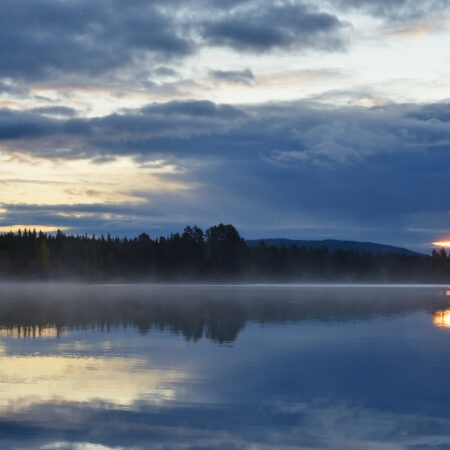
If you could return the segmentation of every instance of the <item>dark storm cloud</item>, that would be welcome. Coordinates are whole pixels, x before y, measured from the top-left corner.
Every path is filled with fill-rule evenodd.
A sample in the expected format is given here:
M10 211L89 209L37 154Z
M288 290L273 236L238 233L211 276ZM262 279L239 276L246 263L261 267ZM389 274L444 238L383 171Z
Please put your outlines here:
M222 159L231 155L243 159L253 158L257 155L263 156L274 164L300 165L304 163L326 166L357 163L384 155L398 156L407 153L415 154L432 151L436 154L448 148L450 137L448 123L450 103L439 103L421 106L413 105L392 105L370 108L325 108L298 102L239 107L203 101L176 101L166 103L154 103L139 109L125 110L121 113L92 119L58 119L45 116L48 111L20 111L5 109L0 110L0 139L5 146L15 140L30 141L34 138L45 137L49 139L48 146L58 157L58 145L50 143L52 137L68 138L65 148L70 147L70 139L82 139L85 147L90 149L92 156L123 154L129 154L141 157L151 157L154 152L163 151L169 155L202 156L212 155ZM39 146L30 145L30 153L39 153ZM76 147L72 153L76 157Z
M60 128L60 124L54 120L45 117L35 113L29 112L24 112L7 109L0 109L0 140L23 139L37 138L42 136L46 137L59 132Z
M177 2L134 0L125 2L118 0L99 0L95 2L87 0L60 1L46 0L3 0L0 4L0 59L0 76L29 81L51 81L65 76L75 78L80 82L80 77L89 78L114 74L119 70L130 70L134 67L139 67L140 77L144 80L146 74L159 72L164 75L174 75L173 69L160 69L168 62L178 61L203 46L214 45L226 45L238 50L255 49L263 51L275 48L299 47L332 50L343 47L340 35L341 22L336 17L300 3L275 5L262 1L230 2L226 4L196 0L187 1L181 5ZM6 86L0 84L0 91Z
M149 105L139 110L126 110L121 114L114 114L100 118L86 119L59 119L48 117L45 110L41 115L34 111L19 111L7 109L0 109L0 141L21 140L24 145L29 141L31 153L57 157L59 152L50 139L64 137L68 140L65 153L73 140L83 141L83 153L89 149L93 156L105 156L117 154L149 154L160 145L164 148L172 147L176 142L185 141L190 136L207 134L215 132L220 134L244 119L247 113L243 110L230 105L217 105L208 101L186 101ZM31 140L39 137L46 138L44 154L41 154L41 147ZM72 149L72 155L76 156L79 151L75 145ZM105 146L111 146L110 151L105 152ZM174 152L190 152L179 149Z
M149 56L157 60L183 56L191 52L191 42L182 36L171 15L165 13L153 2L134 0L124 3L118 0L100 0L93 2L86 0L76 0L68 2L45 0L24 0L20 2L13 0L5 0L0 3L0 56L2 63L0 67L0 76L32 80L51 79L61 73L80 73L94 76L132 62L134 58Z
M10 78L27 82L47 82L69 80L82 84L87 80L96 81L117 75L118 71L135 71L136 81L148 82L148 75L176 76L176 71L166 65L176 63L206 46L225 46L238 51L270 51L274 49L311 49L333 51L345 49L344 27L350 29L339 17L341 11L357 9L387 20L404 21L442 13L449 8L449 0L431 0L423 2L412 0L329 0L333 13L320 9L312 2L266 2L262 0L231 0L224 2L215 1L189 0L183 3L159 0L99 0L95 2L87 0L60 1L46 0L3 0L0 4L0 59L0 78ZM0 92L10 90L9 86L0 82Z
M233 71L210 70L210 75L214 78L220 80L230 81L230 82L248 85L252 84L254 79L254 75L250 69L245 69L247 70Z
M215 20L209 21L203 25L203 35L211 44L216 45L228 46L238 50L266 51L275 48L288 48L294 46L330 50L330 51L342 49L344 45L339 35L340 28L344 25L335 16L301 4L293 4L289 3L274 5L270 3L262 3L256 2L242 8L237 8Z
M167 117L181 116L185 116L204 119L212 118L217 119L234 119L243 117L246 114L240 109L230 105L217 105L210 101L193 101L176 101L167 103L153 104L142 108L141 111L144 115L154 116L155 115Z

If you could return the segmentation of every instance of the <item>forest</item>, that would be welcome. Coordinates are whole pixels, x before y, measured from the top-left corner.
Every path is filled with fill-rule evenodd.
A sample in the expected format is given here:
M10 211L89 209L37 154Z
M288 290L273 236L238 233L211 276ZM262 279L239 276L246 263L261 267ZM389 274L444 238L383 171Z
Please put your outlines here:
M91 282L124 281L189 281L322 282L403 282L448 283L450 279L450 257L443 248L428 255L406 255L397 253L377 254L354 251L331 251L326 247L319 249L304 247L269 246L261 242L254 246L248 246L234 226L219 224L204 231L196 226L187 226L182 233L176 233L169 236L152 238L145 232L134 238L123 238L107 236L67 235L60 231L50 234L28 230L0 234L0 280L81 280Z

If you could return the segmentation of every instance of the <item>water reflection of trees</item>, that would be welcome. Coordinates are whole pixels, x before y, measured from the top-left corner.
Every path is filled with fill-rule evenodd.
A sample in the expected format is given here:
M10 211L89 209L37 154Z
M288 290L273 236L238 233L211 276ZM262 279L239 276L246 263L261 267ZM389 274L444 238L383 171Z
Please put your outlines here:
M20 337L58 337L64 330L77 329L93 329L105 331L120 327L134 327L144 334L151 330L169 330L193 341L205 337L219 343L233 342L248 321L260 323L291 323L311 320L328 321L364 320L379 316L389 316L422 310L432 313L450 307L450 298L438 289L360 288L287 288L209 287L177 286L173 287L119 286L30 285L1 285L0 290L0 335L14 335Z

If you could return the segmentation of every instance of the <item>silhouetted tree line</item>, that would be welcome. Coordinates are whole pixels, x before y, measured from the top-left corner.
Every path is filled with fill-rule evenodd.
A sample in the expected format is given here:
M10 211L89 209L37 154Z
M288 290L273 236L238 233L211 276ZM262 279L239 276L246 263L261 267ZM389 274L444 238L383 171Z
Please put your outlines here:
M218 224L204 231L196 226L185 228L183 233L152 239L146 232L132 239L107 236L67 235L59 231L54 235L29 230L0 234L0 277L4 279L81 279L91 281L122 280L238 280L307 281L400 281L448 282L450 278L450 257L443 248L429 256L415 255L404 255L395 253L381 254L353 251L331 251L327 248L315 249L304 247L267 246L262 240L257 246L248 247L233 225Z

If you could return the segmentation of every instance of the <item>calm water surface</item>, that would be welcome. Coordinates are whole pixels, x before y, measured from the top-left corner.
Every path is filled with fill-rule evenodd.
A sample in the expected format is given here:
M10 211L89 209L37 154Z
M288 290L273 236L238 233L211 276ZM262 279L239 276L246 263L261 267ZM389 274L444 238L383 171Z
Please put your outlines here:
M372 287L368 286L147 286L5 285L0 285L0 448L68 448L243 449L316 448L355 449L450 449L450 288L445 286Z

